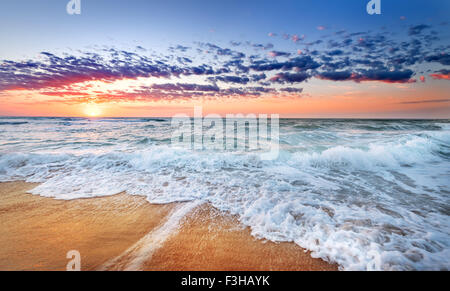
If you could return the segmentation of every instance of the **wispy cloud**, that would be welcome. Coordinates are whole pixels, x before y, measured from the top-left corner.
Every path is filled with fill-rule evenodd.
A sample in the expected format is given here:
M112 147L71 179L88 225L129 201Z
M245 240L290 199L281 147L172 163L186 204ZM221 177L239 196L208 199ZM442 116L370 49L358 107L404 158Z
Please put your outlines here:
M443 103L450 102L450 99L434 99L436 100L432 100L414 101L409 101L401 102L398 104L419 104L436 103Z

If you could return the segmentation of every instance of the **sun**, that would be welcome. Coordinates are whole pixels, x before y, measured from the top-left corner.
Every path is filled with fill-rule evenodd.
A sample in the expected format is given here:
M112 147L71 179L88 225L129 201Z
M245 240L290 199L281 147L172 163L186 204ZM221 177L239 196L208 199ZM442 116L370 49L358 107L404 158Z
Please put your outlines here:
M89 103L91 104L87 104L84 111L87 116L92 117L96 117L100 116L102 112L98 105L97 104L93 104Z

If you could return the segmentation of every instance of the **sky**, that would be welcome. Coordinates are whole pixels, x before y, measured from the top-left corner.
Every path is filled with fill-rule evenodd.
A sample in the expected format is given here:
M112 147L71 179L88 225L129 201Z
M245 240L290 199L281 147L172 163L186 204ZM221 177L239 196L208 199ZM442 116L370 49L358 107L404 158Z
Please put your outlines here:
M283 117L318 118L450 118L450 0L381 0L381 15L369 15L366 10L367 0L291 0L272 1L256 0L163 0L122 1L116 0L81 0L81 15L69 15L66 11L67 0L1 0L0 8L0 116L99 116L120 117L143 116L172 116L179 113L192 114L194 106L203 106L203 114L279 114Z

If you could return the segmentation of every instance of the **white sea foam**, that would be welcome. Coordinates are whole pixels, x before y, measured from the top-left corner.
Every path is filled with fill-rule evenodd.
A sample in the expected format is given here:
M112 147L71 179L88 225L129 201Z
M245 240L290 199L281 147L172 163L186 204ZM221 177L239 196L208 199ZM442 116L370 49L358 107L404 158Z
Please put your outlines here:
M215 151L194 152L190 150L170 147L170 122L164 120L114 119L92 121L80 119L62 121L58 119L23 119L14 128L10 125L0 127L0 181L22 180L41 183L31 193L58 199L73 199L117 194L125 190L131 195L144 195L151 203L167 203L179 201L209 202L218 208L238 215L243 223L251 227L254 236L275 241L292 241L312 251L313 255L339 264L345 270L417 270L450 269L450 197L450 130L447 122L377 121L317 121L287 120L280 123L281 153L276 161L261 161L255 153L238 154Z
M181 222L184 217L196 207L202 204L198 201L194 201L178 206L169 216L166 222L155 230L153 230L124 252L124 253L102 265L98 270L112 270L110 269L118 270L131 271L142 270L143 265L150 260L153 254L164 245L165 241L172 236L178 231Z

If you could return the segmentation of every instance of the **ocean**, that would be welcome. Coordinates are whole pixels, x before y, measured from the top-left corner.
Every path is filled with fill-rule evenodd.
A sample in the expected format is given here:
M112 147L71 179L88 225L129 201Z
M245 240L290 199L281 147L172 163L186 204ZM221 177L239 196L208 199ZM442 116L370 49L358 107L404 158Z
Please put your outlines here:
M169 118L5 118L0 118L0 182L21 180L40 183L30 193L65 200L113 195L126 191L130 195L142 195L151 203L161 204L184 201L206 202L223 211L236 215L243 224L250 227L254 237L277 242L293 242L312 252L312 256L336 263L344 270L450 270L450 120L379 120L283 119L279 121L279 154L276 160L262 160L256 151L234 152L215 150L197 150L171 146L172 126Z

